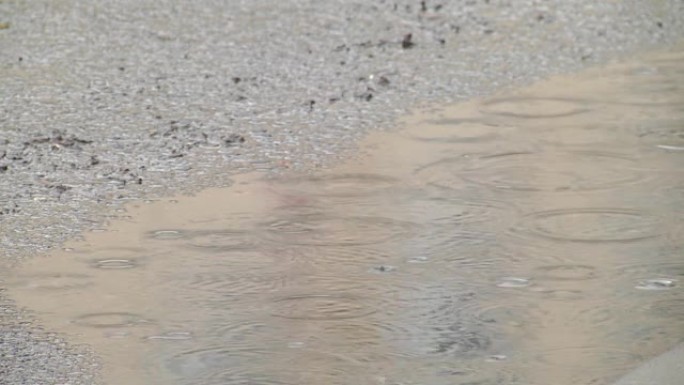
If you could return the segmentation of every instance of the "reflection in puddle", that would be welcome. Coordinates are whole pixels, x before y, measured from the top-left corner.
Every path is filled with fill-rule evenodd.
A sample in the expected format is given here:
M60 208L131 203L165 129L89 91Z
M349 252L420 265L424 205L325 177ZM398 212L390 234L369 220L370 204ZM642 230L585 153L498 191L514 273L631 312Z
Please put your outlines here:
M35 310L47 326L93 346L104 358L105 377L111 384L329 384L534 385L606 384L644 359L665 350L680 338L684 325L684 261L682 257L681 185L684 138L684 54L677 52L643 58L642 62L593 70L577 76L553 79L514 94L466 103L408 119L410 129L394 134L378 134L368 139L367 156L326 173L266 180L258 175L242 175L230 189L206 191L194 196L130 207L131 218L70 244L66 252L28 263L7 281L18 303Z

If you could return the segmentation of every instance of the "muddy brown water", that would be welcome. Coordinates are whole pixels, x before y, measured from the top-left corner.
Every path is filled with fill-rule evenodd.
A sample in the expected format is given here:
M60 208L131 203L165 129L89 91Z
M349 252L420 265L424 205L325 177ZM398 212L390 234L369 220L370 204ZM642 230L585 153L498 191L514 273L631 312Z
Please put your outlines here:
M103 359L103 379L110 384L432 384L468 385L519 384L607 384L644 360L671 347L684 338L684 221L681 208L684 198L684 54L682 47L573 76L551 79L531 87L484 100L422 111L404 120L404 130L370 136L357 158L335 169L313 175L292 175L274 180L255 174L236 177L232 188L207 190L195 196L133 204L106 228L70 242L63 251L30 262L4 277L14 298L48 328L94 347Z

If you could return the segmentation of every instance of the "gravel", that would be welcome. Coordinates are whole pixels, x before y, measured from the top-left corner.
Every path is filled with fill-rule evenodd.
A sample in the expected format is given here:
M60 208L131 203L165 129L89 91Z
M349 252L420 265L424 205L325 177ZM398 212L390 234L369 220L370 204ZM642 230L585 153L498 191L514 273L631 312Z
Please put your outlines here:
M395 129L394 119L418 106L462 100L525 84L548 75L573 71L651 47L672 45L684 36L684 3L680 0L634 0L612 1L576 0L331 1L295 0L191 1L150 0L92 1L54 0L0 0L0 258L0 268L5 271L26 258L46 253L85 230L97 228L122 215L120 207L128 201L192 192L210 186L229 186L231 174L257 170L280 172L284 170L312 171L353 155L356 142L371 130ZM98 364L88 347L75 347L32 324L30 314L16 307L3 295L0 281L0 384L92 384Z

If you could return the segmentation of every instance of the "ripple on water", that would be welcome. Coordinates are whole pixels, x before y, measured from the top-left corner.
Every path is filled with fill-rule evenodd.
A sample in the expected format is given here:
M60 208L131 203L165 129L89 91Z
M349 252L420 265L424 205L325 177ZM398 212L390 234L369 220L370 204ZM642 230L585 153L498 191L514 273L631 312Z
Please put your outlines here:
M325 246L345 246L378 244L402 237L406 237L413 233L418 226L414 223L396 220L390 218L370 216L363 216L341 217L317 214L309 215L290 215L263 224L263 237L267 240L278 243L294 245Z
M332 292L359 293L365 293L369 295L379 296L392 290L386 287L387 283L384 281L378 281L375 277L358 274L353 276L343 275L336 275L332 273L327 275L318 274L314 275L300 275L292 278L289 282L288 288L301 288L310 291L314 291L322 293Z
M116 328L127 327L150 323L150 321L137 314L124 312L105 312L101 313L97 313L85 314L75 318L72 322L75 324L82 326L96 328Z
M578 346L576 347L563 347L539 352L527 358L522 357L522 365L530 367L532 372L538 373L543 378L547 380L554 378L552 373L557 372L560 378L564 378L569 384L605 384L612 383L615 377L636 366L645 359L641 355L624 350L601 346Z
M271 269L279 264L285 264L289 262L287 257L278 252L271 253L266 250L261 251L253 250L222 250L212 253L188 254L188 262L192 265L193 269L187 271L192 271L203 274L207 273L219 275L222 272L226 274L226 279L245 272L243 274L252 274L257 271L262 271Z
M457 189L462 188L464 181L482 185L501 190L526 191L546 191L550 192L595 190L610 188L643 181L646 176L636 168L637 164L633 159L619 154L593 151L557 151L537 152L521 151L443 159L423 167L418 172L420 176L427 178L428 182L438 186Z
M187 238L188 236L188 232L183 230L167 229L162 230L157 230L147 233L147 237L159 240L173 240Z
M300 262L310 266L315 266L327 270L352 269L356 269L360 268L365 269L373 265L385 263L390 260L392 255L385 250L377 250L371 247L358 246L354 247L337 246L319 247L314 245L304 246L292 245L285 249L281 248L278 252L280 258L292 261Z
M606 299L601 299L595 303L590 307L579 309L576 312L572 317L572 322L578 324L587 325L588 327L606 329L610 328L610 325L620 325L620 320L629 315L631 311L636 310L628 306L624 306L624 303L610 302Z
M202 348L196 349L183 352L168 359L166 363L171 372L179 375L184 378L192 379L198 383L207 384L204 379L210 377L217 372L221 372L228 368L232 367L239 368L244 365L248 365L250 361L271 356L273 353L262 347L256 347L248 348L225 346L210 346Z
M214 347L185 352L170 359L167 363L171 370L192 383L198 383L210 385L217 384L286 384L348 384L350 380L357 379L365 372L364 368L357 367L339 355L327 353L323 351L315 351L304 348L284 351L277 351L260 348L234 348L230 346Z
M330 320L351 319L364 317L377 312L376 307L366 299L358 296L345 294L304 294L283 297L275 299L269 307L273 316L281 318L304 320Z
M449 357L439 360L432 358L428 361L415 359L405 363L388 375L386 384L397 385L401 384L412 385L422 385L427 384L436 385L521 385L527 382L519 382L519 377L507 368L492 363L487 364L476 358L455 360Z
M625 83L622 77L619 81L623 85L622 89L612 94L615 96L606 100L597 101L597 104L611 104L632 106L632 109L642 107L647 108L646 112L651 113L659 107L663 107L668 108L660 112L676 112L677 107L681 106L681 95L684 88L684 77L680 76L684 73L680 67L678 76L673 76L672 71L668 71L663 67L647 73L635 74L629 78L629 82Z
M669 298L658 300L653 300L648 306L646 310L649 315L668 319L674 322L684 322L684 298L678 298Z
M299 370L288 368L280 368L270 373L266 373L258 370L248 371L226 371L212 375L204 384L213 385L250 385L254 384L265 385L314 385L319 384L342 385L347 385L351 382L369 384L377 383L377 378L370 374L363 374L356 368L345 369L341 367L324 367L320 368L306 367Z
M449 227L440 227L428 228L402 246L402 254L406 257L407 271L412 273L423 272L433 277L449 275L454 279L469 277L471 285L485 285L492 275L492 271L503 263L510 262L514 255L500 247L496 232L480 231L471 231L462 229L457 226Z
M448 197L434 197L423 199L414 199L407 203L402 208L404 215L412 220L419 221L424 224L449 226L478 223L486 223L490 225L493 220L500 219L510 213L511 209L504 206L499 202L486 200L482 199L478 196L474 196L470 199L458 198L453 198ZM446 189L445 195L449 195L452 190Z
M448 326L434 327L430 333L435 335L427 341L431 341L431 349L428 354L455 356L472 355L474 354L483 355L488 352L492 344L491 338L480 331L469 330L457 324Z
M397 179L392 177L378 174L366 173L347 173L341 174L310 176L295 178L290 178L278 180L278 183L288 187L293 187L304 192L309 195L329 197L359 197L371 195L371 194L386 191L400 182Z
M234 320L230 320L226 317L229 322L217 322L210 324L209 334L225 342L234 348L247 348L256 346L264 348L264 341L268 341L272 344L276 344L279 342L285 343L282 339L288 335L286 326L275 322L271 322L254 319Z
M666 276L676 278L684 279L684 261L676 260L652 260L625 264L620 266L616 270L620 276L627 276L636 279L646 279L655 276Z
M97 260L91 261L90 265L95 268L99 269L112 270L131 269L139 266L139 262L134 259L103 259L101 260Z
M566 347L544 351L535 355L534 359L548 366L557 367L574 368L578 370L587 369L600 369L605 370L624 369L636 366L639 362L643 361L643 357L638 354L627 351L601 346L579 346L575 347ZM570 359L567 357L580 357L580 363Z
M174 341L183 341L192 339L193 337L192 333L185 331L170 331L159 334L153 335L146 337L147 340Z
M475 328L485 328L486 330L501 331L505 331L511 328L533 330L538 327L542 327L541 318L543 314L539 308L535 303L527 301L510 301L503 303L483 303L480 301L475 301L461 307L454 315L463 320L464 324L471 325Z
M181 240L185 241L185 246L191 247L198 250L204 250L213 253L219 251L248 250L255 247L255 241L247 231L222 229L218 230L202 229L204 230L190 230L168 229L166 230L158 230L147 233L148 237L153 239L166 241Z
M482 103L482 111L486 114L508 118L527 119L548 119L561 118L579 115L591 111L587 102L577 99L554 97L544 97L518 96L516 97L496 98Z
M60 273L38 273L36 274L24 275L8 280L9 285L35 290L58 291L85 288L93 285L92 277L84 274Z
M219 269L212 271L195 273L188 277L186 288L195 291L199 291L210 294L214 300L226 297L234 297L244 295L275 293L285 287L288 276L280 273L250 272L237 273L229 270L225 271Z
M231 230L199 230L190 232L186 237L188 240L187 245L195 249L213 253L217 252L246 250L256 248L256 243L251 234L245 231Z
M537 279L545 280L564 281L577 281L590 280L596 278L596 268L590 265L576 264L560 264L558 265L548 265L537 267L535 270Z
M588 243L637 241L655 237L660 235L662 230L658 218L639 210L616 208L574 208L570 209L549 210L536 212L526 216L522 220L512 231L516 233L532 235L557 241L584 242Z
M258 321L241 321L227 324L216 328L216 336L232 347L266 346L275 350L287 348L322 350L334 351L336 355L350 362L366 366L391 363L400 358L409 358L416 355L417 343L423 339L424 333L410 324L395 322L384 322L373 317L366 317L354 319L328 320L326 322L308 323L305 328L293 328L291 324L284 323L277 319Z
M313 338L311 344L316 343L323 347L332 347L357 363L367 366L383 363L392 365L399 359L412 359L420 357L434 359L444 356L455 356L464 357L483 354L489 351L492 345L492 338L483 330L466 327L459 318L439 318L439 315L426 313L422 316L404 314L389 322L384 322L382 316L348 320L343 323L337 322L324 322L318 335L323 338ZM341 343L340 336L345 336Z
M446 144L451 143L474 143L491 141L499 139L503 133L508 127L474 121L465 121L457 119L444 119L440 120L431 120L427 121L428 125L420 125L420 133L410 133L405 135L410 138L417 141Z

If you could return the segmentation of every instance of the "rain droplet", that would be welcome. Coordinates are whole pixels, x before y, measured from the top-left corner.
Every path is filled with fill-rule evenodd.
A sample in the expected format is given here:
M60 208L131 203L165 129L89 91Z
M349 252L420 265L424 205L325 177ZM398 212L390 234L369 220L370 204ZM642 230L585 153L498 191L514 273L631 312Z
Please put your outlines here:
M105 333L106 338L117 339L121 339L126 338L131 335L130 334L128 331L114 331Z
M662 149L668 151L684 151L684 146L663 145L662 145L657 145L657 148Z
M387 265L378 265L380 266L375 266L370 269L371 272L380 273L389 273L395 271L397 268L395 266Z
M419 256L411 258L406 262L411 263L425 263L429 262L429 258L425 256Z
M181 231L177 230L157 230L159 231L155 231L151 234L153 238L161 240L170 240L182 238L185 234Z
M667 290L672 288L676 286L676 280L667 278L657 278L655 279L649 279L640 281L635 287L636 289L643 290Z
M187 340L192 338L192 334L190 332L180 331L174 331L172 332L168 332L158 335L150 336L146 338L149 340Z
M496 286L503 288L521 288L529 286L531 284L530 280L526 278L512 277L504 277L499 280Z
M104 260L94 261L92 265L96 268L103 269L128 269L136 267L137 263L135 261L124 259L110 259L108 260Z
M499 354L497 355L491 355L486 358L486 361L489 362L496 362L503 361L507 359L507 357L508 356Z

